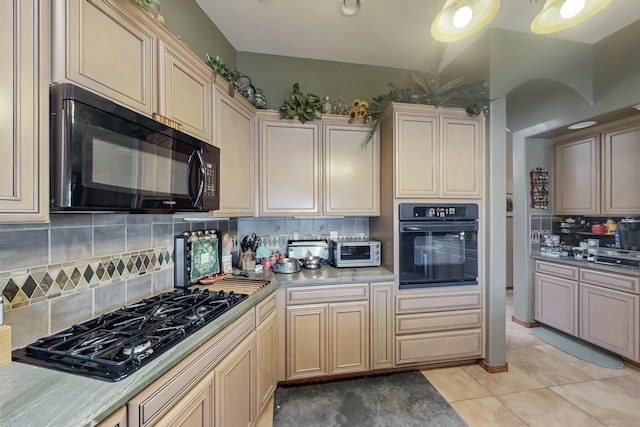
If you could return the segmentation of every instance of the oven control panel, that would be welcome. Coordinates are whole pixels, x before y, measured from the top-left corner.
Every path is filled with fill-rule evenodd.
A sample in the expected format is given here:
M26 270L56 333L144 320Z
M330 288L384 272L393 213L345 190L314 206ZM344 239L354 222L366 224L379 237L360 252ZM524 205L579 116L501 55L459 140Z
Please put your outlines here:
M399 206L400 220L442 220L449 219L453 220L466 219L478 219L478 206L474 204L453 204L447 205L425 204L420 204L404 203Z

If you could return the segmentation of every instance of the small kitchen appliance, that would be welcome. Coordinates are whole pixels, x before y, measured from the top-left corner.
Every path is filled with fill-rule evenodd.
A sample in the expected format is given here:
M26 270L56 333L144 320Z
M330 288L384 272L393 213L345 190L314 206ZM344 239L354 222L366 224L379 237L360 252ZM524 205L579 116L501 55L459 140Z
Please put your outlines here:
M52 210L94 211L99 210L142 211L164 213L179 211L206 211L219 209L219 183L220 149L150 118L137 113L74 85L66 83L51 86L50 93L51 112L50 119L50 202Z
M337 268L350 267L369 267L380 266L381 262L381 244L376 241L350 240L334 240L330 240L329 253L330 264Z
M617 227L620 237L620 249L637 251L640 250L640 218L625 218L617 223Z
M289 240L287 248L288 258L304 259L305 257L315 256L322 258L323 260L328 258L328 250L329 246L327 240L323 239L319 239L317 240Z

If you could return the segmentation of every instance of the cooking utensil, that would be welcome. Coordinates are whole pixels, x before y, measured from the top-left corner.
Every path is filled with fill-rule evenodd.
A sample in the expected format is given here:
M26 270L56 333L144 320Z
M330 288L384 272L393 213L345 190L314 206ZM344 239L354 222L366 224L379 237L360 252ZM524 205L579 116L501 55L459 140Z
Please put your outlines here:
M322 258L318 256L315 256L311 255L313 256L308 256L302 259L301 261L302 267L309 269L317 269L321 268L322 260Z
M297 259L293 258L282 258L276 262L273 266L273 271L276 273L287 273L287 274L299 272L300 270L300 265Z
M240 276L249 277L250 274L241 270L237 269L233 269L232 274L234 276Z

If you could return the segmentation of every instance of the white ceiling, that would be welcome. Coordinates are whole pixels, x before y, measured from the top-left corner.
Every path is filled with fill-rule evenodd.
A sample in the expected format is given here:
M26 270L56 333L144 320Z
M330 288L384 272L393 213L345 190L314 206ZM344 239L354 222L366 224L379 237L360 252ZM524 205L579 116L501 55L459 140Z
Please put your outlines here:
M344 16L340 10L342 0L195 0L237 51L278 55L409 69L431 69L437 44L430 35L431 23L444 4L446 0L361 0L361 9L357 15L350 17ZM592 44L614 32L640 19L640 2L636 0L615 0L596 16L577 26L556 34L537 37L553 37ZM502 0L498 14L487 28L499 28L529 33L531 21L544 5L544 0ZM448 63L480 36L481 32L468 39L448 44L442 66Z

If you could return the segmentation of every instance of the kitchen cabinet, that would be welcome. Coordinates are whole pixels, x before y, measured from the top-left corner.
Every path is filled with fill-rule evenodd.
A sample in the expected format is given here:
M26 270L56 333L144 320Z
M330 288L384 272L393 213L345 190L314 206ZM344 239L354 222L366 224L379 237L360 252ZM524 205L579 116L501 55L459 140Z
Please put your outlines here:
M364 124L332 123L323 120L323 151L324 155L323 164L323 211L324 215L344 215L375 216L380 214L380 186L379 131L375 133L372 139L366 145L364 144L371 132L371 125Z
M478 290L460 290L444 291L440 289L420 289L422 290L399 291L395 297L395 362L397 366L431 363L454 360L476 359L482 357L483 351L482 316L482 293Z
M214 381L215 385L214 394L215 405L214 410L215 419L214 426L219 427L246 427L252 425L257 420L256 399L256 378L257 374L256 363L256 337L254 331L214 368Z
M255 108L237 93L234 97L229 96L227 83L217 79L214 86L214 120L215 134L214 145L221 147L220 188L220 209L214 212L214 216L225 217L253 216L257 213L255 207L256 191L256 168L257 158L255 126Z
M599 170L600 156L599 135L593 134L578 139L554 143L553 150L554 214L598 214L600 210L600 191Z
M287 288L286 325L287 380L327 376L331 375L369 371L369 327L368 284L319 285Z
M394 131L389 134L394 148L395 161L394 166L395 185L394 192L396 198L481 198L483 194L484 124L484 116L470 116L460 109L448 108L438 108L431 106L407 104L394 104L381 118L381 127L391 127Z
M374 125L368 124L350 124L347 117L328 116L322 122L314 121L303 124L295 120L280 120L277 112L261 111L257 113L259 120L260 216L306 215L347 216L380 215L379 136L377 132L368 144L364 144Z
M213 143L212 128L212 102L213 94L212 87L213 71L201 60L191 57L192 53L168 37L167 40L158 39L158 113L183 125L182 130L206 142Z
M214 374L212 371L201 380L186 393L182 399L177 403L159 420L158 425L170 427L199 427L212 426L212 414L213 384Z
M46 1L24 0L3 2L4 11L0 20L0 43L5 59L0 67L0 150L0 168L4 177L0 182L0 223L21 222L48 222L49 204L48 172L49 168L49 89L50 2Z
M261 216L309 215L314 216L321 215L320 196L321 174L320 125L318 121L304 123L294 120L280 120L276 112L266 112L259 121L260 125L259 136L260 202L259 212Z
M127 414L126 405L124 405L98 424L98 427L128 427L127 420Z
M539 273L535 273L535 319L542 323L547 324L559 330L573 335L577 335L578 315L578 282Z
M261 413L269 401L275 391L277 383L276 375L277 371L277 359L285 356L278 352L276 328L276 311L275 294L261 303L256 308L257 319L258 325L256 329L257 353L257 403L258 413Z
M640 319L639 306L640 296L595 286L580 282L580 308L581 306L579 337L585 340L632 360L639 361L640 353Z
M640 192L630 190L640 188L640 170L637 165L640 160L640 124L636 118L631 124L621 126L603 133L602 138L603 149L602 154L603 158L602 167L602 186L603 190L602 201L602 213L609 215L617 214L622 215L634 215L640 213Z
M74 0L70 1L54 0L52 53L52 82L73 82L148 117L152 117L157 113L181 125L184 132L209 143L213 141L212 108L212 87L213 71L172 34L133 2L121 0Z
M393 308L394 300L394 296L393 292L394 286L393 282L370 283L370 325L371 335L370 339L371 347L371 352L370 365L372 370L392 368L394 365L394 312Z
M117 2L106 0L53 0L52 82L70 81L113 100L142 114L150 117L156 108L155 89L155 78L156 58L154 54L155 34L134 17L130 16Z

